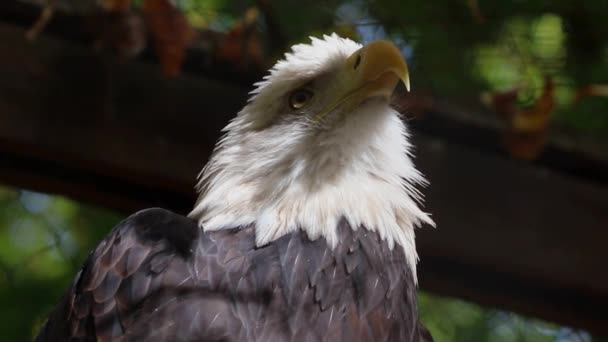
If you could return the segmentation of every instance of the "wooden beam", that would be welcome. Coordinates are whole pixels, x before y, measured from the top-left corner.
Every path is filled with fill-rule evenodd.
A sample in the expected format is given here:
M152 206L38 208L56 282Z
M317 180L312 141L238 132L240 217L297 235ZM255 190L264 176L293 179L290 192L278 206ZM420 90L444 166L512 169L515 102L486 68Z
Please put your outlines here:
M182 212L187 211L193 198L194 179L208 156L221 128L245 102L246 87L186 75L174 80L164 80L156 66L143 63L118 65L82 46L43 36L33 43L24 41L22 28L0 24L0 121L0 181L37 190L60 193L127 212L152 205L160 205ZM432 183L425 191L428 200L426 207L438 223L439 229L419 229L420 275L422 288L587 329L598 334L608 334L608 313L599 309L608 305L608 273L604 271L608 253L604 245L608 238L608 188L541 168L519 163L427 136L416 134L417 163Z
M450 101L434 98L431 112L411 123L414 129L445 140L468 146L503 157L507 156L500 139L502 135L500 126L493 114L478 106L471 104L464 109ZM548 143L543 152L532 164L549 168L582 179L608 184L608 153L603 145L583 137L552 130ZM259 70L243 70L237 66L231 65L221 60L214 59L213 52L199 46L189 50L182 68L185 73L198 76L210 80L217 80L250 89L253 82L259 80L265 71ZM99 13L77 14L69 14L58 11L45 29L45 33L59 38L63 41L91 45L96 38L91 27L93 22L99 24ZM0 21L20 27L30 27L40 14L42 7L16 0L0 1ZM224 38L223 33L203 30L200 34L201 45L212 46ZM150 63L158 63L158 59L152 49L145 49L139 60Z
M24 40L22 29L0 24L0 36L4 53L0 54L1 122L0 133L4 153L60 165L78 165L79 170L95 176L119 178L137 185L164 191L178 191L183 194L190 193L197 171L204 163L228 118L238 111L245 102L246 89L240 86L186 76L176 80L165 80L157 66L144 63L124 65L112 63L111 57L100 55L87 48L43 37L32 43Z
M482 153L471 149L418 135L416 146L417 164L431 182L426 191L426 207L437 223L438 229L420 229L417 235L421 257L421 286L439 293L449 294L486 304L505 308L569 325L583 327L599 334L607 334L608 314L601 308L608 303L608 272L604 271L608 253L605 244L608 239L608 187L571 178L552 171Z

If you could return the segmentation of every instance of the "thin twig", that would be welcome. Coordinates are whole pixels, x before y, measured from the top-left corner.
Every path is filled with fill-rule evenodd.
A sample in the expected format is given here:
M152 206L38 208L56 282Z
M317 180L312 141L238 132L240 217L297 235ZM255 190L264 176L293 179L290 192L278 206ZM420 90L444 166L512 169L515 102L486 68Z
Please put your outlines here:
M52 18L53 17L57 1L58 0L47 0L47 4L43 9L40 15L36 21L32 26L26 33L26 38L31 41L35 40L37 37L44 29Z

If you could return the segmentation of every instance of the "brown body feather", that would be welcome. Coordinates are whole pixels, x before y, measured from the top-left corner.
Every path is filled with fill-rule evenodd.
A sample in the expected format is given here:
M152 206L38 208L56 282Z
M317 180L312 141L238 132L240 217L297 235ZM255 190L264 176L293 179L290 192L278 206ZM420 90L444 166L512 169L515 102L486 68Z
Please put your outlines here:
M353 341L430 341L431 337L418 321L415 285L401 248L390 249L377 235L361 227L354 231L343 219L338 229L339 244L332 250L322 238L311 242L302 231L291 233L263 247L255 247L254 227L250 227L202 233L196 222L163 209L149 209L133 215L118 225L92 253L65 296L40 332L37 341Z

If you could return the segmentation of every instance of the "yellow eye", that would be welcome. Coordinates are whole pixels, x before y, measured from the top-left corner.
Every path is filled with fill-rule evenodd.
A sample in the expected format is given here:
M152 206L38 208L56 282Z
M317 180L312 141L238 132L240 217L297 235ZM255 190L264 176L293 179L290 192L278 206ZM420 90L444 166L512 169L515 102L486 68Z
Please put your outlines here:
M314 94L310 91L305 89L298 89L293 92L289 97L289 104L292 109L300 109L304 107L312 98Z

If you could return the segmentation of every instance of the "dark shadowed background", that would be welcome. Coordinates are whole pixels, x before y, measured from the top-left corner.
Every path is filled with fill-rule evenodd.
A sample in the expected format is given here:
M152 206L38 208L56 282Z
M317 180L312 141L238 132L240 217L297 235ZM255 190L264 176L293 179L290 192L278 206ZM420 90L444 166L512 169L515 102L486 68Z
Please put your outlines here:
M418 234L421 317L437 341L605 341L608 334L608 44L608 1L365 0L317 1L135 0L0 0L0 303L0 335L5 342L31 339L92 248L122 218L139 209L157 205L186 214L193 204L195 180L223 127L243 105L252 86L290 45L333 31L364 43L376 39L389 39L399 46L409 62L413 92L397 92L393 105L403 113L414 139L416 163L429 180L425 208L434 215L438 228L423 227Z

